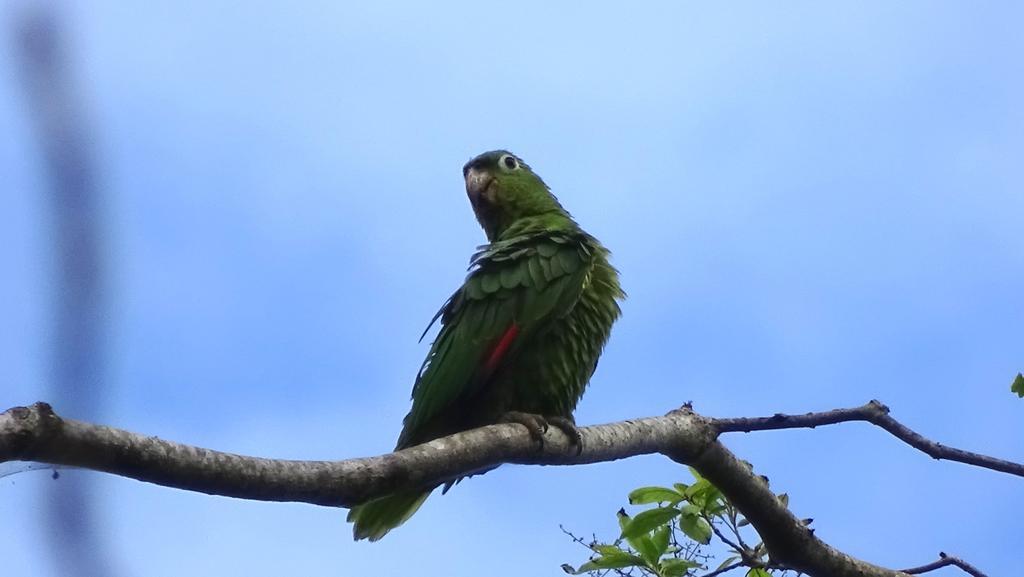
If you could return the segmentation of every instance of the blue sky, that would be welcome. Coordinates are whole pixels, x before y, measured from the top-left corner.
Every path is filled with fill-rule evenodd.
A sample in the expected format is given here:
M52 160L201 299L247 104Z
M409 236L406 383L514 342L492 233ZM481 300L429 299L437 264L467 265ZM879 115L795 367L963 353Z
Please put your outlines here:
M905 424L945 443L1024 462L1024 404L1008 393L1009 380L1024 367L1024 236L1024 42L1018 30L1024 11L1013 2L706 3L460 4L219 3L85 2L66 9L77 77L92 121L105 198L110 367L102 420L111 425L222 450L288 458L342 458L386 452L393 446L426 345L415 342L426 322L463 277L469 254L483 239L462 191L461 164L481 150L506 147L528 160L584 226L611 248L630 298L576 418L582 424L661 414L688 400L707 415L734 416L822 410L881 398ZM576 468L504 467L431 499L413 520L378 544L352 543L343 510L212 498L95 474L104 540L125 575L332 574L556 575L585 556L557 528L614 537L614 513L634 486L686 480L686 470L655 456ZM820 537L853 555L899 568L931 561L941 549L966 558L993 575L1008 574L1020 564L1016 539L1024 498L1020 479L928 458L863 424L826 429L727 436L726 444L789 495L797 515L813 517ZM48 242L38 155L9 49L0 60L0 268L0 405L5 407L47 398ZM41 486L53 482L45 472L0 478L0 554L10 575L53 575L38 513ZM7 48L17 1L2 9Z

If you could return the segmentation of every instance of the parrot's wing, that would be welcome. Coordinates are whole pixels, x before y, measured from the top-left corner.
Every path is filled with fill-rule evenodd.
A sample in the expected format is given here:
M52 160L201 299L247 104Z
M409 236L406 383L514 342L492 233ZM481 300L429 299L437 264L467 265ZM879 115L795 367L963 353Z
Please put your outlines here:
M449 407L484 387L495 370L513 359L523 343L543 332L550 323L568 313L576 303L588 278L593 260L587 245L571 235L544 235L491 244L472 260L473 269L463 286L448 301L439 313L442 327L420 371L412 391L413 407L405 419L403 431L398 443L399 448L425 441L423 434L432 429L431 421Z

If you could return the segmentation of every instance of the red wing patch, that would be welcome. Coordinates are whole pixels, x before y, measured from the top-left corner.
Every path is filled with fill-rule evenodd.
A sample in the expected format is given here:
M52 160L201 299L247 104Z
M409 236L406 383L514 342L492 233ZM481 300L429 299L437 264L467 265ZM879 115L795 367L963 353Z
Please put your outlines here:
M488 356L484 366L485 372L489 374L493 372L504 358L519 332L519 327L513 323L505 332L498 341L494 348Z

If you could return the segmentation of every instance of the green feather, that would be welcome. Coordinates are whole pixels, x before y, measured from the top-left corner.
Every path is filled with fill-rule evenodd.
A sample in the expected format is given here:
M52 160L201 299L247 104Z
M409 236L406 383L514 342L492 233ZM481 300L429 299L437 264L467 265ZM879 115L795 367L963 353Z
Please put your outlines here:
M567 272L562 266L560 259L557 257L558 253L553 254L551 257L546 259L548 267L550 268L552 278L556 278L562 276Z
M537 258L529 258L527 262L529 273L529 279L536 290L543 291L547 285L547 276L541 264L541 259Z
M568 274L576 273L582 263L580 258L579 251L572 249L563 249L557 253L557 259L563 271Z
M354 538L358 540L365 539L376 541L382 538L386 533L407 521L419 508L429 495L431 491L420 492L412 491L396 493L352 508L348 513L347 521L354 523L353 530Z
M477 278L471 278L466 281L463 291L467 298L474 300L479 300L484 299L485 293L481 286L481 279Z
M494 293L501 288L501 284L500 275L491 274L487 274L482 277L480 282L484 292L488 294Z
M503 267L500 273L500 280L502 288L507 289L512 289L517 287L520 283L520 269L517 262L516 265Z
M557 245L546 242L540 243L537 247L537 251L542 257L549 258L553 256L557 253L558 249Z

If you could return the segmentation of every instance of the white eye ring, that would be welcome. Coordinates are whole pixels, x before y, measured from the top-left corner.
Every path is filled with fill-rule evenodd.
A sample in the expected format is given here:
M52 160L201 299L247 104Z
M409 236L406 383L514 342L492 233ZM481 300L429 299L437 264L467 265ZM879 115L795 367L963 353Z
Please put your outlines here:
M519 161L513 155L509 154L504 154L499 160L499 165L502 169L507 170L515 170L520 168Z

